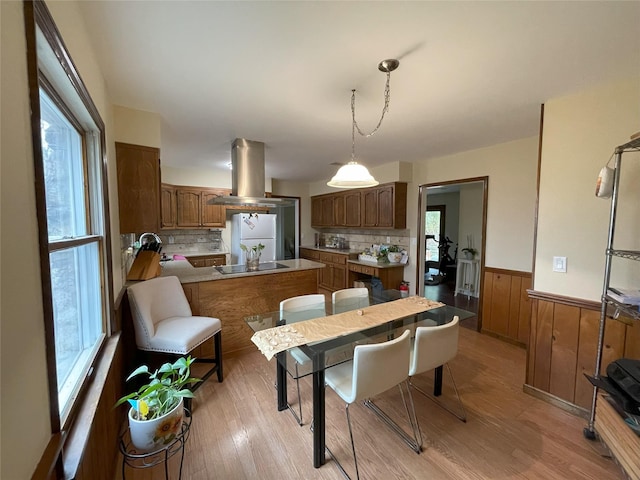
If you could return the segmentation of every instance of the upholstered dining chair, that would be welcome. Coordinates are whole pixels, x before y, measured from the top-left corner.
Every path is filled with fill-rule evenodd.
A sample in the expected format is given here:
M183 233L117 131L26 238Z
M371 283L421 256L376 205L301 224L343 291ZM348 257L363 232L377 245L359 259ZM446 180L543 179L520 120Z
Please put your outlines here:
M443 325L416 328L415 340L413 344L409 373L409 386L430 399L462 421L466 423L466 413L457 388L455 381L448 363L456 356L458 349L459 325L459 317L455 315L452 321ZM417 375L434 369L440 366L446 366L460 407L460 412L456 412L434 397L416 386L411 380Z
M380 343L361 345L355 346L353 361L346 362L329 368L325 371L325 384L334 390L339 397L347 404L345 408L356 472L356 479L360 477L349 411L350 405L361 400L365 401L394 387L407 383L411 340L409 330L405 330L403 334L397 338ZM402 394L409 422L415 432L417 421L410 390L406 384L409 398L409 407ZM344 475L349 476L329 449L327 447L328 452L338 465ZM392 428L398 433L401 428L393 422Z
M340 313L348 310L352 310L354 308L341 307L341 302L351 299L357 301L359 307L365 307L369 305L369 289L362 287L355 287L353 288L347 288L335 291L332 294L332 298L333 314Z
M287 324L326 316L325 297L323 294L307 294L286 299L281 301L279 305L281 318L285 319ZM295 381L296 385L298 401L298 413L289 407L289 409L300 426L303 425L301 398L299 381L300 375L300 367L304 365L310 365L311 359L296 347L289 350L289 353L295 362L295 375L291 375L288 369L287 370Z
M195 362L214 363L212 367L191 390L195 390L216 371L219 383L223 381L223 370L221 340L221 323L218 318L194 316L178 277L174 276L159 277L134 284L127 289L133 321L137 348L145 352L152 352L174 356L185 356L206 341L213 339L214 344L215 358L197 358Z

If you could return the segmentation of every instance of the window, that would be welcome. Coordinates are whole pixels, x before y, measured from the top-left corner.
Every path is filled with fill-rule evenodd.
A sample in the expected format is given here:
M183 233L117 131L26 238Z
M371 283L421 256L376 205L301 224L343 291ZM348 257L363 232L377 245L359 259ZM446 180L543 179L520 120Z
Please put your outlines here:
M92 235L91 220L92 210L87 201L90 185L84 179L89 177L87 163L92 157L84 153L84 145L92 142L84 142L84 132L78 130L41 87L40 92L42 157L45 189L48 243L55 344L55 352L59 413L64 420L100 344L105 330L101 290L100 245L102 240L99 235Z
M107 216L106 181L104 158L104 125L64 46L43 2L33 2L36 11L35 44L28 45L28 55L35 55L38 71L30 70L30 75L37 78L38 87L30 92L32 107L32 128L40 130L34 137L34 154L42 279L42 287L49 377L52 432L60 431L72 419L75 406L106 337L109 333L112 291L110 247Z
M444 231L445 219L445 205L438 205L436 206L428 206L425 219L426 257L426 261L431 261L440 262L440 253L439 244L440 238Z

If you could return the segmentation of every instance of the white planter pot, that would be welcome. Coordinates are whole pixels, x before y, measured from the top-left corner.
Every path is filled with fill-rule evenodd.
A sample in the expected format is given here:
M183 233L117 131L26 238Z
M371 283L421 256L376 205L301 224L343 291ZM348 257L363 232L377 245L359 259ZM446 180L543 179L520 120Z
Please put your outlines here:
M402 252L388 252L387 257L390 263L400 263L400 262L402 258Z
M140 421L133 417L135 409L131 408L128 415L131 439L133 445L141 452L148 452L160 449L173 440L181 431L184 413L183 398L170 412L165 415L156 419Z

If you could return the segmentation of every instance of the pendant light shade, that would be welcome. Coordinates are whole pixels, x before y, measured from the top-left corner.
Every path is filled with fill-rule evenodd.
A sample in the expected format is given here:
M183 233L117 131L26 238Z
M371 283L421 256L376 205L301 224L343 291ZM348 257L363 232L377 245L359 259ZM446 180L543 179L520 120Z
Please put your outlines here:
M366 133L361 130L356 121L355 114L355 89L352 90L351 104L352 122L352 142L351 161L338 169L336 175L326 184L331 187L344 188L355 188L372 187L379 184L364 165L358 164L355 160L355 133L357 129L359 134L365 137L369 137L375 134L381 125L386 112L388 111L390 98L390 73L399 66L398 60L392 59L381 61L377 68L382 72L386 73L386 82L384 94L384 104L381 117L377 125L370 133Z
M341 167L327 184L329 187L344 188L359 188L375 186L379 184L369 172L367 168L363 165L361 165L354 161L350 161L349 163Z

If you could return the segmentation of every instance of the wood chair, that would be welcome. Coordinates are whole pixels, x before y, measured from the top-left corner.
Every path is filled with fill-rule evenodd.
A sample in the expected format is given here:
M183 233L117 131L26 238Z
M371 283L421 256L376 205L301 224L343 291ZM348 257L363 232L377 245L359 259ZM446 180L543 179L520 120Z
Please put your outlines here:
M215 354L215 358L197 358L195 362L214 363L213 367L190 390L194 391L216 371L219 383L223 381L223 372L221 338L221 323L219 319L210 317L194 316L178 277L169 276L155 278L134 284L127 289L133 321L137 348L144 352L153 352L174 357L187 355L200 345L213 338Z
M356 479L360 477L349 411L349 406L359 400L368 401L372 397L399 385L409 422L416 437L417 420L407 381L408 377L411 339L409 330L405 330L401 336L395 339L380 343L355 346L353 361L348 362L329 368L325 372L325 383L337 393L346 404L345 408L356 472ZM410 438L395 422L385 415L383 418L396 434L404 433L403 439ZM406 404L402 387L405 383L407 387L410 408ZM327 452L334 459L345 476L350 477L327 447ZM417 453L421 451L414 448Z

